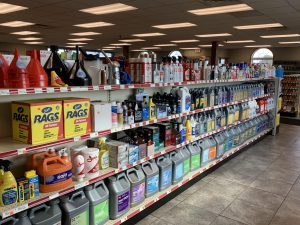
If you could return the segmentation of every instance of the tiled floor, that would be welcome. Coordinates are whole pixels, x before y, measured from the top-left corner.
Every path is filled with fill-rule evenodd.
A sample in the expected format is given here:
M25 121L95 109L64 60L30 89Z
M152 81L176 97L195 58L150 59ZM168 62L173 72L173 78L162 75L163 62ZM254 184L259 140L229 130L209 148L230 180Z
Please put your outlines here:
M280 132L276 137L268 136L260 142L228 162L221 167L151 214L138 223L138 225L246 225L300 225L300 126L287 125L282 124L280 128Z

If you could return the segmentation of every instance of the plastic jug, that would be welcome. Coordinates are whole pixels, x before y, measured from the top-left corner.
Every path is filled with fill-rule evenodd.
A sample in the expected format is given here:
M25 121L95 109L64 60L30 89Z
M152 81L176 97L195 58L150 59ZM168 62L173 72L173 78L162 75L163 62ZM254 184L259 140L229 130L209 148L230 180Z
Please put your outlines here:
M184 166L184 175L188 174L191 170L191 154L185 145L184 147L181 147L183 148L177 150L177 152L181 154L183 158Z
M2 55L1 53L0 56L0 88L7 88L8 86L8 70L9 66L5 59Z
M233 145L233 138L232 134L229 130L225 130L227 131L224 131L225 138L226 140L226 144L225 151L228 151L232 149Z
M108 205L109 199L109 192L103 180L100 181L86 187L85 188L85 194L90 203L89 207L90 209L89 213L89 217L90 225L102 225L106 223L109 219L109 203Z
M118 218L127 212L130 208L130 183L125 173L120 173L115 176L113 176L109 177L108 181L108 188L110 192L109 201L109 209L110 219L114 220Z
M37 206L33 208L29 211L29 217L33 225L60 225L62 220L62 213L60 207L58 206L59 202L59 199L56 199L49 202L49 205L43 204Z
M130 197L131 195L130 201L131 199L130 203L131 207L138 205L144 201L145 197L145 175L140 165L137 166L132 168L131 168L126 171L127 176L130 183Z
M212 137L214 136L211 136L207 138L207 143L208 143L207 145L209 149L209 160L211 161L215 159L216 157L217 149L216 151L216 146L217 144L214 138Z
M201 150L197 143L196 142L192 142L194 143L188 145L187 148L189 150L191 158L190 163L191 171L195 171L196 170L200 167L201 163Z
M18 221L18 219L14 217L7 217L9 218L1 219L0 221L0 225L16 225Z
M161 191L166 189L171 185L172 179L172 162L170 159L168 153L157 158L157 165L159 169L159 190Z
M181 112L189 112L191 108L191 96L189 92L189 89L186 87L180 87L178 90L178 95L181 101L180 103L181 105Z
M63 217L62 222L63 225L84 224L89 224L89 202L84 193L82 189L78 191L74 192L71 195L67 196L63 196L61 199L61 205L62 213Z
M209 161L209 148L207 147L206 138L199 140L198 143L199 148L200 146L201 152L201 166L205 166Z
M245 128L243 124L242 124L238 126L238 130L240 135L240 144L244 143L245 139L246 141L245 134Z
M32 223L31 224L30 220L27 215L27 211L23 211L17 214L17 221L16 225L31 225Z
M151 161L147 161L142 164L142 168L146 178L145 197L149 197L153 195L158 192L159 188L159 169L157 165L154 160L154 159L149 160Z
M37 57L37 51L34 49L31 54L31 59L29 63L26 68L27 73L28 73L30 85L30 87L48 87L48 76Z
M240 137L238 128L236 126L232 128L231 131L231 132L233 136L233 147L237 147L239 145L240 141Z
M30 155L27 165L28 170L36 170L39 164L41 164L42 160L46 158L53 157L57 156L54 149L52 149L48 151L45 151L37 153Z
M217 147L216 159L217 158L221 158L223 156L224 152L224 139L221 133L219 133L213 136L215 141L216 141Z
M172 162L172 167L173 171L172 178L172 183L173 185L178 183L183 179L184 171L184 163L183 158L181 154L175 151L174 151L170 153L170 158Z
M15 49L14 56L14 57L8 69L8 86L11 88L28 88L30 87L29 83L29 79L25 64L20 60L20 57L18 49Z

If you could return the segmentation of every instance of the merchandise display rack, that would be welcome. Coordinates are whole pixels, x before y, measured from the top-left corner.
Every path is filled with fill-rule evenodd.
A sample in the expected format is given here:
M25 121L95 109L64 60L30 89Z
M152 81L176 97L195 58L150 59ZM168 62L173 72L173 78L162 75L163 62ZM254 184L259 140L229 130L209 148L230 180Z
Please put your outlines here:
M0 96L15 95L38 94L62 93L75 92L85 92L100 91L105 90L103 91L114 90L125 90L143 88L165 87L182 86L202 84L209 84L228 83L243 82L271 80L274 78L250 78L248 79L239 79L217 80L210 80L188 81L181 82L165 83L149 83L141 84L119 85L106 85L90 86L76 87L72 86L68 87L55 87L37 88L15 89L0 89Z
M61 145L69 143L72 143L93 138L96 138L105 135L122 131L139 127L141 127L163 121L167 121L185 116L207 111L228 106L246 102L257 99L272 96L269 94L265 94L260 96L248 98L243 100L236 101L218 105L217 106L207 107L202 109L198 109L191 111L183 113L176 114L166 117L153 120L150 120L123 126L123 127L112 128L112 129L99 132L94 132L80 136L72 138L63 139L56 141L38 145L30 145L13 141L12 138L4 138L0 139L1 146L0 147L0 158L10 157L13 156L20 155L36 151L40 149Z
M282 104L281 115L284 116L297 117L299 111L299 107L300 81L300 74L296 74L294 75L285 75L282 81Z
M146 157L140 160L133 164L129 164L126 166L118 169L112 168L108 168L99 172L102 174L97 177L85 180L81 182L73 182L73 184L59 191L60 192L42 193L38 198L31 200L25 202L27 203L17 203L17 204L5 207L0 207L0 217L5 218L14 215L20 212L36 206L49 201L53 199L67 194L84 187L88 185L99 181L124 171L135 166L151 159L156 158L160 156L175 150L191 143L212 135L228 129L230 128L246 122L269 112L271 111L266 111L256 115L255 117L242 121L238 121L233 124L225 126L216 130L203 134L189 141L185 141L184 143L179 144L175 146L168 146L151 156ZM215 165L226 158L222 157L222 159L215 160ZM204 167L199 170L204 170L197 175L198 176L206 170L207 166ZM255 137L250 140L256 140ZM154 202L147 206L148 208ZM213 166L212 164L208 164L211 165L209 168ZM164 195L160 193L162 197ZM245 143L250 143L249 141ZM172 190L173 191L179 187Z

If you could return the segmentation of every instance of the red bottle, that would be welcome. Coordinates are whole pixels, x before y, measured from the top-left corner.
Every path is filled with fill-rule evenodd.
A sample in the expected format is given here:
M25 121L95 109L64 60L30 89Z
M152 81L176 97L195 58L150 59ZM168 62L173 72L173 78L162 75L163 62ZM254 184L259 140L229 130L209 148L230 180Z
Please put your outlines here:
M8 72L8 79L9 77L8 83L10 88L29 88L29 80L28 75L26 70L26 66L24 64L19 58L19 53L17 49L15 49L14 56L14 57L9 67Z
M37 52L34 48L31 53L31 59L28 65L27 64L26 70L28 74L30 85L30 87L48 87L48 76L37 57Z
M8 70L9 66L5 59L2 55L1 53L0 56L0 88L7 88L8 86Z

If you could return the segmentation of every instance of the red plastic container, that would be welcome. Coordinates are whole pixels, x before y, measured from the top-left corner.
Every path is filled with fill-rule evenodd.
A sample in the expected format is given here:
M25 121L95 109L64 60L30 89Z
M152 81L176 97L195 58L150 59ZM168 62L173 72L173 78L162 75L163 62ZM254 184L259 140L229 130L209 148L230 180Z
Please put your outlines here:
M37 57L37 52L34 48L31 53L31 59L29 63L26 68L29 78L30 87L48 87L48 76Z
M9 88L28 88L30 87L29 82L28 74L26 70L26 66L24 64L19 58L19 53L17 49L15 49L14 56L14 57L9 67L8 72L8 80Z
M0 88L7 88L8 86L8 70L9 66L5 59L2 55L1 53L0 56Z

